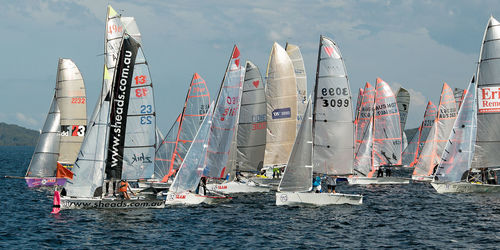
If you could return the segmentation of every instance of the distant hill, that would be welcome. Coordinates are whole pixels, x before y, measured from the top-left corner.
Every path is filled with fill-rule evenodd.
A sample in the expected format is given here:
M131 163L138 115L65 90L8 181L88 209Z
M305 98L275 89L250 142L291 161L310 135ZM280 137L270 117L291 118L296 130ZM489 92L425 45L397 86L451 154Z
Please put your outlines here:
M7 124L0 121L0 146L35 146L37 142L39 136L39 132L37 131L21 127L17 125Z

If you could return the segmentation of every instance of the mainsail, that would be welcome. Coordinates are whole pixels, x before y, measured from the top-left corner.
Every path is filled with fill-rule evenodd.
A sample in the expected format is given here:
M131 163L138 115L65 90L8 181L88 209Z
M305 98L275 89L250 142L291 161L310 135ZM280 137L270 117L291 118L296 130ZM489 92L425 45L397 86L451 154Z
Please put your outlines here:
M239 118L237 138L237 166L240 171L255 172L260 170L263 166L263 162L265 149L266 135L266 110L265 87L258 67L248 60L246 63L246 69L241 100L241 106Z
M312 115L311 108L311 101L309 101L306 107L306 112L304 113L304 117L293 147L286 169L278 187L278 191L305 192L312 190L312 180L313 168L312 164L313 158L313 138L312 125L313 121L311 115Z
M199 74L194 73L190 85L185 101L182 113L178 118L166 137L162 146L158 151L157 160L155 164L155 176L165 182L179 168L195 136L197 131L207 112L210 100L208 89L204 80Z
M455 101L452 89L445 83L444 83L442 91L437 115L428 136L427 142L422 149L415 167L413 174L416 178L422 177L431 176L435 170L435 168L441 161L441 156L442 154L451 130L455 121L457 114Z
M477 114L476 85L475 84L474 77L470 83L461 107L459 111L449 138L443 151L441 163L439 165L435 175L437 180L447 182L459 182L466 171L469 170L474 152L474 142L477 130L476 121Z
M244 67L240 66L240 52L235 44L232 52L217 99L209 135L208 140L208 147L206 153L206 160L203 175L207 177L216 178L224 178L227 170L229 171L233 166L228 166L228 159L231 152L231 148L237 127L237 123L240 105L242 87L245 72Z
M364 90L361 88L360 87L358 94L356 106L355 113L355 119L356 123L359 115L359 114L361 106L362 98L363 98L363 94Z
M286 43L285 49L293 64L295 75L297 87L297 133L299 131L302 119L303 114L304 114L307 103L307 80L304 62L302 55L298 46L297 45Z
M405 89L401 87L398 91L396 96L397 104L400 116L400 126L402 135L402 139L404 135L405 126L409 110L410 104L410 93Z
M86 105L86 96L84 82L81 74L74 62L70 59L66 59L60 58L58 64L58 71L56 87L56 97L58 106L60 110L60 129L61 135L60 139L59 156L58 161L64 165L72 166L76 159L85 135L87 122Z
M356 125L356 142L355 149L354 170L358 173L365 176L372 177L372 176L376 169L372 165L373 132L373 114L375 95L375 90L372 85L367 82L364 89L363 94L362 101L360 106L360 110L358 118Z
M401 165L402 143L400 123L400 117L395 97L388 84L381 79L377 78L375 101L373 143L373 166L377 167L387 165Z
M484 34L477 71L477 128L477 136L475 144L475 152L471 168L483 168L498 167L500 163L500 92L500 24L495 18L490 17Z
M423 146L428 142L427 139L430 130L433 124L436 117L437 110L435 105L430 101L429 101L426 108L424 115L424 119L422 123L419 127L418 130L412 138L403 152L403 165L412 167L416 162ZM433 140L429 140L430 143Z
M271 51L266 74L267 127L265 156L264 161L264 166L281 165L286 164L288 160L295 140L297 123L297 85L292 61L284 49L279 44L274 43Z
M57 161L59 155L60 145L60 113L55 94L54 96L48 113L40 136L26 174L26 177L54 177L56 173Z
M417 152L419 140L419 136L422 128L422 125L418 127L418 130L413 136L410 140L408 144L405 148L402 153L402 165L408 167L412 167L415 160L416 160L417 156Z
M348 175L353 173L354 141L353 110L351 96L347 74L343 59L339 49L335 42L327 37L321 36L318 55L316 82L314 94L313 130L314 138L314 172L332 175Z
M460 109L461 105L462 102L465 97L466 91L464 89L458 88L454 88L453 92L457 108L457 112Z

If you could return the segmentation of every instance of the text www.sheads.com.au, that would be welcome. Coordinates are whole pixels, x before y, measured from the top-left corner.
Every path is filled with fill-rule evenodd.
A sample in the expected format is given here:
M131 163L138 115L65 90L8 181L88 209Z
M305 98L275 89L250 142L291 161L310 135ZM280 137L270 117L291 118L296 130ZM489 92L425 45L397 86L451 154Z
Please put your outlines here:
M127 208L150 207L159 207L164 205L164 201L139 201L129 202L125 201L117 202L100 202L102 201L96 202L81 202L63 201L63 202L66 207L85 208Z

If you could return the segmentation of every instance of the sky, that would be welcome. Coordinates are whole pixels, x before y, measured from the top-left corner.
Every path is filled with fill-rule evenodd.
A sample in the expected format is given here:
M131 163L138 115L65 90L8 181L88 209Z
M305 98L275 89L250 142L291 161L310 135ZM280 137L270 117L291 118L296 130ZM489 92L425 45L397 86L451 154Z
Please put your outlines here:
M490 15L500 18L500 6L497 1L409 0L405 1L347 0L328 1L318 0L299 1L287 0L280 1L258 0L247 1L235 0L166 1L160 0L111 1L93 0L26 0L20 1L0 0L0 29L3 48L0 63L0 121L39 130L43 125L54 91L58 58L71 58L81 70L86 85L88 116L92 112L101 88L106 8L108 3L118 12L126 16L134 16L142 33L143 49L149 64L154 87L158 127L163 131L167 130L181 110L190 80L195 71L206 80L211 94L215 96L221 83L233 45L238 44L242 58L254 62L265 76L269 53L274 41L284 46L287 41L300 46L305 61L309 93L314 88L319 35L324 35L334 39L339 46L345 60L354 101L359 88L379 77L389 83L395 93L401 85L410 91L411 99L407 128L417 127L420 123L428 100L438 103L443 82L453 87L466 88L476 69L483 33Z

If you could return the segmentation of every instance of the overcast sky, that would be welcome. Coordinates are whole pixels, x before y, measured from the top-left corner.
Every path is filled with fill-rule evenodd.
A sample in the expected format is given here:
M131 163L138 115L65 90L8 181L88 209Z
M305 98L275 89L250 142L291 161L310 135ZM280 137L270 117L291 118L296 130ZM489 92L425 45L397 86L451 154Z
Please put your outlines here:
M500 17L500 4L496 1L347 1L271 1L267 0L193 1L134 0L108 2L121 14L135 17L142 34L143 46L149 64L154 85L159 127L163 131L167 130L180 111L192 74L197 71L206 81L213 97L217 92L234 43L239 46L242 58L254 61L264 75L270 50L274 40L284 46L287 41L299 45L305 59L309 93L314 84L319 36L323 34L336 40L344 56L354 100L358 89L368 82L375 83L376 77L380 77L390 84L395 92L400 85L409 89L412 96L407 128L419 126L428 99L437 104L443 81L453 87L465 88L475 71L483 33L490 15ZM93 111L101 87L102 79L104 25L107 2L100 0L26 0L20 1L0 0L0 31L2 35L2 52L0 81L3 88L0 92L0 121L36 129L41 129L49 108L55 85L58 57L71 58L81 70L87 89L88 115Z

